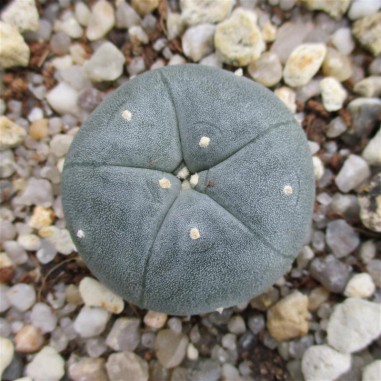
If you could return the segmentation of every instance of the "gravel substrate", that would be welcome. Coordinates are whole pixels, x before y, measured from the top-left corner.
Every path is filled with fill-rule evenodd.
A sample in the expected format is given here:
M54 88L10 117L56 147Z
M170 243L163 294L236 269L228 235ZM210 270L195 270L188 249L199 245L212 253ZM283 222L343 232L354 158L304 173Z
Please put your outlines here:
M381 380L381 99L381 0L320 0L131 0L89 0L12 0L1 6L0 37L0 188L0 378L5 381L218 381L288 380L303 381L362 381ZM267 292L238 306L199 316L177 317L139 309L125 302L94 279L78 255L65 225L60 192L61 173L68 148L82 123L106 95L134 76L167 65L178 65L193 62L225 69L254 80L271 89L287 106L303 128L309 141L316 179L316 198L311 235L290 270Z

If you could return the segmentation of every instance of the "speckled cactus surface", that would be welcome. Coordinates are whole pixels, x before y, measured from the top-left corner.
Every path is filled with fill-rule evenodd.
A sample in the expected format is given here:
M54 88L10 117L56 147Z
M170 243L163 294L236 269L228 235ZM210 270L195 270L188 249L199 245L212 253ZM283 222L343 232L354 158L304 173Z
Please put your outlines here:
M114 92L92 113L74 139L65 162L63 177L63 204L68 227L79 252L92 272L106 285L129 301L143 308L181 315L201 313L243 302L267 289L286 272L309 234L314 195L314 179L309 149L304 133L286 107L268 90L252 81L223 70L189 64L163 68L146 73L129 81Z

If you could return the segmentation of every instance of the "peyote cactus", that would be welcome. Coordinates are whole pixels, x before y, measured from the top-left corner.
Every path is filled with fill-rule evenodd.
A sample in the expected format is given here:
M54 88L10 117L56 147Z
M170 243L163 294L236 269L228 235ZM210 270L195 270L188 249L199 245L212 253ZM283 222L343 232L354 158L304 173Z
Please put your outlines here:
M155 69L129 81L109 96L90 116L73 141L65 163L63 175L63 205L68 227L79 252L92 272L106 285L129 301L143 308L180 315L203 313L242 302L264 291L286 272L309 233L314 195L314 179L309 149L304 133L288 110L270 91L246 78L238 77L226 71L192 64Z

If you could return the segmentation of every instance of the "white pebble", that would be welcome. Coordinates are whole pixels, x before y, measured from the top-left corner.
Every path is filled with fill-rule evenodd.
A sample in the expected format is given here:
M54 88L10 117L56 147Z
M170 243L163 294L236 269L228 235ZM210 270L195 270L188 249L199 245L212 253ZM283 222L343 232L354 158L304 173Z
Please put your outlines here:
M339 52L345 55L349 55L353 50L355 46L355 42L354 42L350 28L339 28L331 37L331 41L336 48Z
M22 283L18 283L7 290L7 297L10 304L18 310L22 312L27 310L34 304L36 300L36 296L35 289L31 286L27 284Z
M0 379L2 379L2 375L4 371L9 365L12 362L14 354L14 347L13 343L9 339L1 337L0 338Z
M325 77L320 83L320 87L324 106L327 111L337 111L341 109L345 100L347 96L347 92L338 80L332 77Z
M98 281L94 279L89 277L84 277L81 281L79 285L79 291L82 298L86 306L91 307L101 307L112 313L117 314L121 313L124 308L124 303L123 299L119 296L115 294Z
M199 175L196 173L197 174L193 174L190 179L190 184L193 188L194 187L198 184L199 179Z
M41 241L39 237L33 234L29 234L27 235L23 235L19 236L17 241L20 245L23 248L28 251L37 251L41 246Z
M40 329L43 334L52 332L56 328L57 322L57 316L47 304L43 303L38 303L33 306L31 313L31 322L35 327Z
M325 45L320 43L308 43L297 46L291 53L286 63L283 74L284 79L287 84L292 87L298 87L307 84L319 70L323 62L327 49Z
M90 16L88 22L86 33L87 38L91 41L99 40L103 37L114 27L115 21L114 9L112 5L108 1L104 0L98 0L92 8Z
M91 12L85 3L83 2L76 2L74 8L75 16L80 25L85 26L87 27Z
M322 177L324 173L324 165L320 158L316 156L314 156L312 157L314 172L315 178L316 180L320 180Z
M86 338L97 336L101 334L105 329L106 325L110 318L110 314L102 308L84 306L79 313L76 318L74 322L74 329L81 337Z
M63 377L65 372L64 367L64 360L55 349L49 346L45 346L33 359L26 367L26 375L31 377L35 381L59 381Z
M367 273L361 273L353 276L349 281L345 289L344 293L347 297L351 297L368 298L374 294L375 290L375 285L373 281L371 276Z
M365 148L362 153L362 157L370 164L368 165L373 165L377 166L381 165L381 128L380 128L376 135L370 140Z
M367 163L364 159L359 156L351 154L346 160L343 165L340 171L335 179L336 184L340 190L345 193L350 191L358 186L367 179L370 175L370 171L369 167Z
M381 0L354 0L352 3L350 8L348 12L348 17L352 20L354 20L375 14L380 7L381 9Z
M296 103L296 93L288 87L282 87L275 90L274 93L286 106L292 113L295 113L297 108Z
M78 98L78 93L73 87L63 82L61 82L58 84L47 93L46 98L50 106L58 113L62 115L65 114L77 114L78 110L77 102Z
M188 359L193 361L198 359L199 355L199 351L197 349L192 343L188 343L187 350L187 355Z

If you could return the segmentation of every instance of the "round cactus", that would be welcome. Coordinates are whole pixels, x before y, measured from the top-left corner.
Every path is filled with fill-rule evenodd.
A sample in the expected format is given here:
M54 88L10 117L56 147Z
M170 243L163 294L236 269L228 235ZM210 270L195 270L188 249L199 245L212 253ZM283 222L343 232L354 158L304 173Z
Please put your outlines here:
M223 70L190 64L163 68L146 73L129 81L114 92L93 112L75 137L66 159L63 174L63 205L68 228L79 252L92 272L106 285L127 300L143 308L180 315L202 313L243 302L267 289L286 272L309 234L314 195L314 177L309 149L304 133L288 110L270 91L248 79L239 77Z

